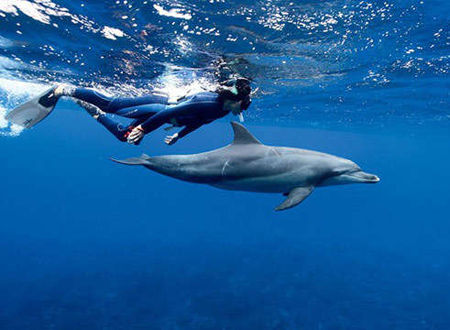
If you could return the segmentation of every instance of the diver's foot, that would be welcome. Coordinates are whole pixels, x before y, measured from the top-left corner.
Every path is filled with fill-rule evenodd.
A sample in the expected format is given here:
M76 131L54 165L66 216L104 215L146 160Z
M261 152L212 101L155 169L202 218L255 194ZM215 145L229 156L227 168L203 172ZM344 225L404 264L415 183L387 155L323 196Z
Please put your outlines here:
M73 86L68 84L58 84L54 89L54 93L56 97L67 96L72 96L76 88L76 87Z
M53 109L55 106L59 98L55 93L56 88L49 89L46 93L39 98L38 103L42 106L47 109Z
M91 115L93 118L97 120L100 116L105 115L105 112L104 112L99 108L96 106L86 102L85 101L77 100L76 103L85 109L87 113Z

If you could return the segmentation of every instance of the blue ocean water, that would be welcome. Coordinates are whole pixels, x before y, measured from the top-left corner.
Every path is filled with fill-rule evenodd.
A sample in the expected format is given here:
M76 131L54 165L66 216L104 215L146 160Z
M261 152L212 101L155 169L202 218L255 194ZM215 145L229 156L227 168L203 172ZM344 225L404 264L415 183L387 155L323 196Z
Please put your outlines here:
M449 187L450 180L449 33L449 4L444 1L275 1L217 0L205 1L136 1L0 0L0 176L3 184L0 194L0 329L450 329L450 236ZM228 118L202 128L171 147L163 144L164 130L149 134L139 148L120 143L70 101L62 101L51 116L31 130L22 131L3 119L9 110L55 82L68 82L123 95L141 95L155 87L175 95L204 86L214 86L218 79L234 74L249 76L259 90L246 116L246 125L263 143L319 150L354 160L364 169L381 177L377 185L354 185L319 188L297 208L277 213L272 209L284 199L280 195L225 191L177 181L140 168L120 166L108 160L146 154L155 155L203 152L228 144L233 136Z

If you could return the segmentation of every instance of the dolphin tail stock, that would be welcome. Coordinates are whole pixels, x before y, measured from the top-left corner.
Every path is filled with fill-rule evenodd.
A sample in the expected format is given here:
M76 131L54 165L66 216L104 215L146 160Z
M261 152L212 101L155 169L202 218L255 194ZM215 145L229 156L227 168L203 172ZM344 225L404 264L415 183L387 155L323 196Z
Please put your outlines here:
M148 161L152 158L145 154L143 154L139 157L135 157L122 160L111 158L111 160L117 163L123 164L126 165L141 165L145 166L146 165L150 165L150 161Z

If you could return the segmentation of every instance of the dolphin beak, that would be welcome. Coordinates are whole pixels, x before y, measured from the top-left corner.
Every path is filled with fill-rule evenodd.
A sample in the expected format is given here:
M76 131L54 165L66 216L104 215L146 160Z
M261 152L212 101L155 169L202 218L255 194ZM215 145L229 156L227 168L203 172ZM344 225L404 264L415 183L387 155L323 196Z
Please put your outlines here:
M356 172L345 174L353 180L351 181L362 183L376 183L380 181L380 178L377 176L373 174L368 173L361 171L356 171Z

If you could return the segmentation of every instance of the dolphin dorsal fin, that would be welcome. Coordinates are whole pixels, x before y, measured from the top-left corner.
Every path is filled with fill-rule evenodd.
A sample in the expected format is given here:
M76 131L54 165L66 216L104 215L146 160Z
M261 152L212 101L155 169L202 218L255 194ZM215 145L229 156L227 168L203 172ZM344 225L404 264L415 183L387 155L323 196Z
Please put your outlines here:
M236 122L231 122L232 127L234 132L234 139L232 143L233 145L240 144L263 144L255 137L242 125Z

